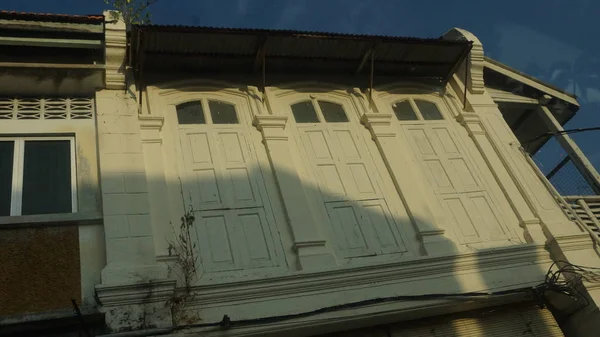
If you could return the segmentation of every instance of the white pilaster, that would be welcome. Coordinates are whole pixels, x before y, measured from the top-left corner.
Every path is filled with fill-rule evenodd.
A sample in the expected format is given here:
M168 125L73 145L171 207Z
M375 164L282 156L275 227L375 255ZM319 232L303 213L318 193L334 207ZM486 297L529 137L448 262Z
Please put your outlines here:
M157 256L168 254L168 247L167 238L171 237L170 215L169 198L168 188L165 176L165 171L163 159L163 145L162 138L160 133L164 123L164 118L160 116L138 115L140 125L142 145L145 163L146 173L148 188L151 220L152 228L154 235L154 244Z
M113 16L107 13L106 32L106 89L96 93L98 148L107 263L101 274L102 284L96 285L96 292L102 306L101 310L106 313L106 322L110 331L118 331L131 328L142 329L150 326L167 327L172 324L170 309L164 304L173 293L175 286L175 281L166 281L167 273L166 267L157 264L150 213L150 204L145 161L135 98L126 93L125 62L126 37L125 26L122 20L112 21Z
M425 253L429 255L446 254L458 251L456 244L446 236L442 218L434 215L429 204L435 197L426 193L426 189L417 182L410 173L412 162L405 156L399 153L395 130L391 126L392 115L383 113L365 113L360 121L369 129L373 138L390 173L397 190L404 202L421 239Z
M297 173L294 161L289 144L288 136L285 129L288 116L256 115L253 124L261 131L268 156L274 171L283 200L294 239L294 247L298 255L299 264L302 269L320 269L336 265L335 259L326 241L320 234L314 217L310 211L310 207L305 190Z

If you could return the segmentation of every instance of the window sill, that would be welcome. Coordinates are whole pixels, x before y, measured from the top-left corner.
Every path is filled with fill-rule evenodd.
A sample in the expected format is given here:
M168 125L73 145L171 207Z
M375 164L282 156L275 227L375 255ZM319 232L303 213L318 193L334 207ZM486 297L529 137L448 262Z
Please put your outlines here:
M91 213L74 213L52 214L29 215L19 216L4 216L0 217L0 229L48 226L88 225L93 224L99 224L102 219L102 214L99 212L93 212Z

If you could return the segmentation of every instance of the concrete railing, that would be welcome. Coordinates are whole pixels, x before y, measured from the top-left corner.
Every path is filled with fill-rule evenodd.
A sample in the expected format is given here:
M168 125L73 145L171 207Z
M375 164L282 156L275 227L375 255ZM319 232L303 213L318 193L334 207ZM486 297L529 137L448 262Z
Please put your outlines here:
M569 206L563 205L564 211L571 220L579 222L585 226L596 241L600 240L600 196L564 196L563 198Z

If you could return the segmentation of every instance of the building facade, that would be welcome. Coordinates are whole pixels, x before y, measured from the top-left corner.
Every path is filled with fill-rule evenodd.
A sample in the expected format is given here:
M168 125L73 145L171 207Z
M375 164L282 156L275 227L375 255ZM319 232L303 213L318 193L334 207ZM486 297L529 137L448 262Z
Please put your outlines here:
M12 48L16 59L0 63L15 72L2 75L4 100L0 104L3 205L0 227L6 280L0 303L7 318L0 323L16 331L45 317L43 311L67 309L76 303L82 329L93 334L97 314L105 319L104 333L217 336L310 335L403 336L516 336L563 336L559 324L568 335L587 336L596 310L593 281L581 282L580 299L548 282L547 272L555 261L600 268L593 233L548 183L528 156L544 142L534 138L560 128L577 110L577 99L484 57L483 46L472 33L456 28L435 39L345 35L303 32L136 25L127 34L125 24L113 15L83 18L9 13L0 24L20 32L0 39ZM593 183L594 173L572 143L574 159ZM34 303L29 308L14 293L28 294ZM58 281L48 277L57 270L71 271ZM36 50L39 59L20 59ZM55 81L43 86L42 74ZM62 78L51 72L64 69Z

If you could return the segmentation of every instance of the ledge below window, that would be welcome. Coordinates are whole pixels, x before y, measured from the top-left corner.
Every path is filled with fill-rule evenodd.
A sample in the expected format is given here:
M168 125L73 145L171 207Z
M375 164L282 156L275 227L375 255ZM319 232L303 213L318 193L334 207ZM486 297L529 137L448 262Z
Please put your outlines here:
M101 223L102 217L102 213L98 212L92 212L88 213L73 213L51 214L30 215L18 216L6 216L0 217L0 229L13 228L38 227L43 226L57 226L80 225L89 225Z

